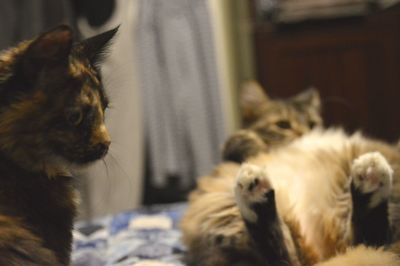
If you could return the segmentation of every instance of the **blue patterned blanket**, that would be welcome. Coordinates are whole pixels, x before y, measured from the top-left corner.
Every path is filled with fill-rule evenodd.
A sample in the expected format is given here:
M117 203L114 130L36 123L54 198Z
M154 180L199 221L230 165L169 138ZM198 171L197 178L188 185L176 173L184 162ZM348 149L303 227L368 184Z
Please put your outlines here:
M170 205L162 205L126 212L96 220L90 223L77 223L74 232L74 239L72 257L72 266L101 266L105 265L132 266L183 266L182 258L185 250L180 241L181 234L178 228L178 225L186 205L184 204L174 204Z

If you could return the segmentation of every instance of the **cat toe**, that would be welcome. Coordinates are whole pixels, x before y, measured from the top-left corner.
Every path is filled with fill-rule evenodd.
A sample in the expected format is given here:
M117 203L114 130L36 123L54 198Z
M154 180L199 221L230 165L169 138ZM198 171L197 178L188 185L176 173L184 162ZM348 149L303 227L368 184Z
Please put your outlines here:
M237 199L238 197L247 204L252 204L256 203L263 202L267 199L266 196L272 189L270 182L267 176L266 170L261 167L249 164L243 164L240 169L237 176L235 192Z
M223 159L229 161L240 163L244 162L247 159L267 150L267 146L259 136L254 132L250 130L240 130L231 136L227 141L224 146L223 151Z
M353 179L353 183L356 189L363 193L370 193L378 191L382 192L388 196L392 185L393 174L393 170L387 161L380 152L371 152L362 155L353 161L351 169L351 175Z
M236 181L235 189L234 190L236 202L239 208L241 214L244 219L249 222L254 223L259 219L257 214L253 208L255 205L268 202L268 195L273 191L265 169L255 165L247 164L243 164L239 170Z

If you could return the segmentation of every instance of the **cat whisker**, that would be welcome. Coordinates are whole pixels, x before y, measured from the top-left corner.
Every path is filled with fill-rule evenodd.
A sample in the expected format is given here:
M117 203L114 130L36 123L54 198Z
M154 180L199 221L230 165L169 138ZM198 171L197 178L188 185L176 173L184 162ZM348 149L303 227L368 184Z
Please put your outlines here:
M92 209L94 210L98 209L99 206L104 206L105 204L105 203L109 202L111 191L112 187L111 189L112 182L110 182L110 174L109 167L105 159L103 157L101 160L104 166L106 178L107 181L106 188L102 193L103 194L101 198L102 199L100 199L93 203L93 205ZM97 178L99 177L94 177Z
M107 163L105 159L106 158L103 158L101 159L105 167L107 179L109 178L109 168Z
M124 178L126 178L129 184L129 189L132 193L132 181L129 177L129 175L126 171L121 165L112 153L113 151L110 149L107 157L111 158L119 169L123 174Z

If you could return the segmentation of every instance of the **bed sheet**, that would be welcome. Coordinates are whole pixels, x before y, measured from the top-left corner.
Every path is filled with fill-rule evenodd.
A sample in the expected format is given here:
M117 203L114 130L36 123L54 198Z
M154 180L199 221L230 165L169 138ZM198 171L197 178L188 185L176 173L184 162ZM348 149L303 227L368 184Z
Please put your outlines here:
M181 234L178 228L179 222L186 207L184 203L179 204L159 205L153 206L132 211L125 212L95 220L89 223L85 222L75 224L72 258L72 266L104 266L108 265L123 266L183 266L183 256L185 249L180 240Z

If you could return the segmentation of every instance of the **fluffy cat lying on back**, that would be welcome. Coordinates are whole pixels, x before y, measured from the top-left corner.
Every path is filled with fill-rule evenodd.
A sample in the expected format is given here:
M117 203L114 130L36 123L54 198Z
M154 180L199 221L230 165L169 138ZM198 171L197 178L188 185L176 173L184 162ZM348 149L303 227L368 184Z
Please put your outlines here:
M341 265L400 265L399 253L400 215L400 153L396 147L379 141L366 138L359 134L349 136L337 129L325 130L317 129L292 142L273 149L261 151L246 159L245 164L221 163L210 176L200 178L196 190L191 194L189 207L182 222L183 239L189 250L188 254L190 265L253 265L322 265L326 266Z
M69 265L71 246L73 221L76 211L76 197L73 185L74 181L69 171L73 166L82 166L101 158L107 153L111 140L104 123L104 114L108 103L97 67L102 54L117 30L112 30L78 43L74 43L71 29L67 26L60 26L31 40L23 42L18 45L0 53L0 265L15 266L46 266Z

